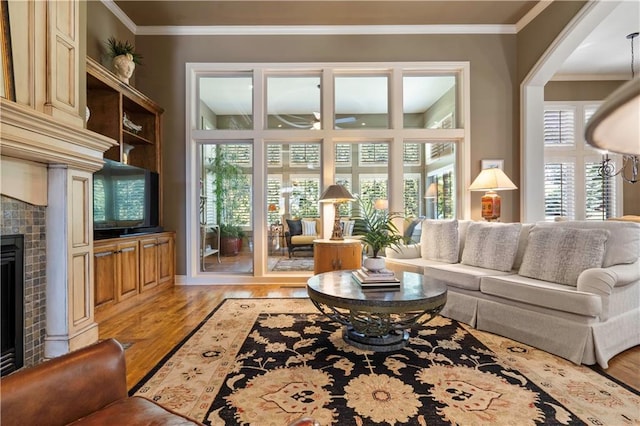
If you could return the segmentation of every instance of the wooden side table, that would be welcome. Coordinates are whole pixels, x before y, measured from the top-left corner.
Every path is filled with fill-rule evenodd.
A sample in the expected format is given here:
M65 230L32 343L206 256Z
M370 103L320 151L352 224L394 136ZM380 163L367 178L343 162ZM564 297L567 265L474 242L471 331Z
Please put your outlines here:
M347 239L341 240L318 239L314 241L314 274L339 270L360 269L362 262L362 245L360 241Z

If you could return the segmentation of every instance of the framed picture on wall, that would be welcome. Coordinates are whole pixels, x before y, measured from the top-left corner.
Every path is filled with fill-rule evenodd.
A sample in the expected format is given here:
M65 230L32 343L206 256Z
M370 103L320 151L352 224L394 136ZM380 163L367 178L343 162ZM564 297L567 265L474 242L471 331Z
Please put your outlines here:
M488 159L484 160L481 160L481 169L494 168L498 168L502 170L503 170L504 164L504 160L500 159Z

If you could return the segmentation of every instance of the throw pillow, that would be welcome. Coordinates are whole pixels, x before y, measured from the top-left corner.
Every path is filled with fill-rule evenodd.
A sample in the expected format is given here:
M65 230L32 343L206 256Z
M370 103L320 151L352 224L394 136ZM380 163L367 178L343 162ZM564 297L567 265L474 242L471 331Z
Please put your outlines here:
M354 220L340 220L341 225L343 234L343 237L351 237L353 233L353 230L355 222Z
M457 263L459 253L458 220L427 220L422 221L422 228L420 240L421 250L421 256L423 259L439 261L449 263Z
M603 262L605 247L609 232L602 229L581 229L558 227L543 227L535 226L530 233L528 242L519 271L520 275L528 277L567 285L576 286L578 277L582 271L587 269L601 267Z
M297 219L298 220L286 219L289 230L291 236L298 235L302 235L302 227L301 220Z
M508 224L476 222L478 223L470 223L467 230L464 248L461 263L463 264L507 272L511 271L517 251L518 243L518 239L521 227L521 223L512 223Z
M302 234L306 236L313 236L317 235L316 226L316 221L314 220L302 220Z

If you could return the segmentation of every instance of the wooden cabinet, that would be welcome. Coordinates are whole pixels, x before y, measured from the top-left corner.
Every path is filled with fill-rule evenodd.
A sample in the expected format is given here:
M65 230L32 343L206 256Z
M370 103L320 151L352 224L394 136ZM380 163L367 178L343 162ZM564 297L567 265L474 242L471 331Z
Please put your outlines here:
M154 294L154 290L160 290L171 286L174 282L175 260L175 234L171 232L94 241L94 293L96 321L101 321L125 310Z
M104 158L125 163L159 173L159 201L162 206L161 141L162 117L163 109L150 99L136 89L121 81L117 77L94 60L88 57L86 66L87 70L87 106L89 110L88 129L115 140L117 144L104 153ZM159 223L162 224L162 216Z
M158 284L158 270L159 266L158 261L158 257L157 238L153 237L154 238L145 238L140 240L141 254L141 292L154 287Z
M362 246L360 242L356 240L314 240L314 273L317 274L331 271L357 269L361 268L362 256Z
M96 308L103 308L136 295L139 290L138 252L138 245L137 241L128 241L120 243L107 243L94 246L94 263L95 277L101 277L95 280L95 304Z

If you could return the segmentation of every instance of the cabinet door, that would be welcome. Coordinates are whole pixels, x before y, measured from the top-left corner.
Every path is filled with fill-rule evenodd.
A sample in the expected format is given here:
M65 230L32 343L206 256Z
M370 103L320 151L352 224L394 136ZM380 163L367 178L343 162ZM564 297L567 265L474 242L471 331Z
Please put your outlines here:
M139 258L138 241L131 241L129 242L118 244L118 251L120 271L120 277L118 291L118 300L123 300L129 297L135 296L139 291L139 282L140 278L139 269Z
M140 258L141 276L141 292L154 287L158 284L158 253L157 238L145 238L140 240L140 246L141 254Z
M116 299L116 291L118 283L118 267L117 263L118 249L116 244L110 244L104 245L94 244L94 298L95 308L104 307L115 303Z
M342 246L335 246L336 251L335 255L338 262L338 269L344 270L355 269L359 269L361 266L361 261L362 257L361 252L361 247L360 243L350 243Z
M170 281L174 281L174 238L171 236L162 236L158 238L158 262L159 260L158 271L159 275L158 280L160 284Z

